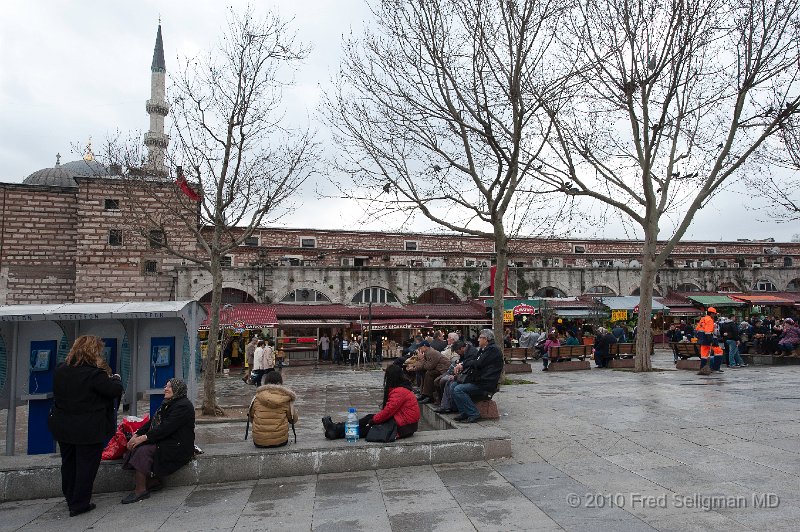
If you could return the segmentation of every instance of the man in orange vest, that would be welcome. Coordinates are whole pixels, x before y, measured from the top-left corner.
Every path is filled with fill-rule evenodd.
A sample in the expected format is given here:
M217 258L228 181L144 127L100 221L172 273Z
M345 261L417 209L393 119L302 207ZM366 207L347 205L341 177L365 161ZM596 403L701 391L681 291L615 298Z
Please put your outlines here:
M712 343L716 317L717 313L715 307L709 307L705 316L701 318L696 327L696 332L700 346L701 364L699 375L708 375L712 372L709 361L709 357L712 352Z

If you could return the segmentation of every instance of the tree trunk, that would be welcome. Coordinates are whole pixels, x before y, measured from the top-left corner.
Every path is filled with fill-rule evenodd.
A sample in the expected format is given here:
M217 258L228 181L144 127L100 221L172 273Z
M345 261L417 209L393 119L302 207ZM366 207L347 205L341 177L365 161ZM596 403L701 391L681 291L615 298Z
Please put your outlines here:
M657 270L656 263L652 260L653 254L645 249L640 285L640 299L636 338L635 372L644 372L652 370L652 363L651 359L653 334L652 333L652 306L653 286ZM656 246L652 245L653 251Z
M202 406L202 414L209 416L224 416L224 411L217 405L215 383L216 375L218 339L220 327L220 311L222 295L222 274L218 256L211 255L210 268L213 282L212 289L212 298L210 308L210 321L207 352L204 373L204 396Z
M507 269L508 256L506 246L506 239L503 228L501 227L495 231L496 263L496 267L493 280L494 284L493 303L493 329L495 336L495 341L502 351L504 344L504 323L503 319L504 311L505 279L505 273Z

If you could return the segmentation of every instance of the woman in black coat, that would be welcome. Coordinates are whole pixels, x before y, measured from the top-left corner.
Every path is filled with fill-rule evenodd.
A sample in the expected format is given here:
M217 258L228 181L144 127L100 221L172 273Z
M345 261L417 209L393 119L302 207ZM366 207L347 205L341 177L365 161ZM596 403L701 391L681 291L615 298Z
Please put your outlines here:
M164 387L164 401L149 422L138 430L128 443L128 451L124 457L123 468L135 471L135 491L121 500L124 505L148 498L151 492L162 488L160 478L176 471L191 460L194 454L194 438L195 414L194 407L187 397L187 387L184 381L178 378L172 378Z
M102 355L104 346L102 340L95 336L82 336L77 338L65 361L56 368L54 375L54 404L49 415L48 424L51 434L59 443L61 458L62 491L68 504L70 516L82 514L95 508L95 504L91 503L93 484L100 464L103 448L116 429L116 421L114 417L114 400L122 395L123 387L119 375L113 375Z

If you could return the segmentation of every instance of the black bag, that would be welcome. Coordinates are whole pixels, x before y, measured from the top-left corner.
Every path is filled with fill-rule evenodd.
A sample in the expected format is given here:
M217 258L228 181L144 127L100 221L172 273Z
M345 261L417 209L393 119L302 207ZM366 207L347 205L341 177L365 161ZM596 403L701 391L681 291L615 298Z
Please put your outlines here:
M397 428L397 424L393 418L383 423L370 426L366 436L366 441L371 442L382 442L386 443L396 441L398 433Z
M474 379L475 373L474 368L471 367L464 370L456 376L456 382L460 384L471 383Z

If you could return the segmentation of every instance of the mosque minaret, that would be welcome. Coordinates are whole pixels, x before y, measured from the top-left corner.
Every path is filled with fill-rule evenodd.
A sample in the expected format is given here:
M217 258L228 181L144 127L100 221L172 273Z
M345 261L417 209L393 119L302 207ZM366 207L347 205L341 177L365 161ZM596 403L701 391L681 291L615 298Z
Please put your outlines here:
M155 173L166 175L167 171L165 164L165 152L169 142L169 136L164 133L164 120L169 111L169 105L166 100L165 88L166 80L166 70L160 20L159 23L151 68L151 96L146 103L146 110L150 117L150 125L149 130L144 137L144 143L148 149L148 168Z

